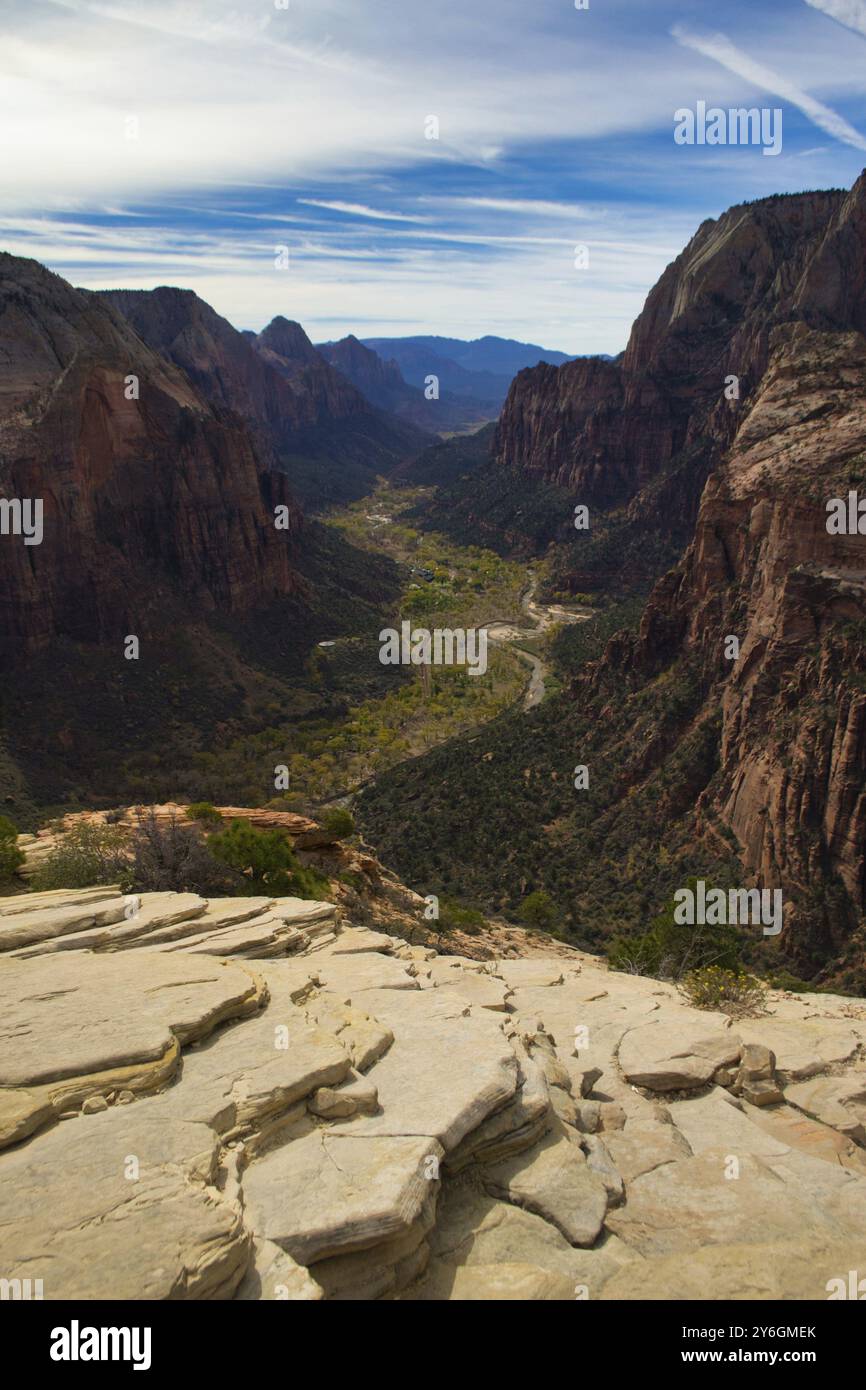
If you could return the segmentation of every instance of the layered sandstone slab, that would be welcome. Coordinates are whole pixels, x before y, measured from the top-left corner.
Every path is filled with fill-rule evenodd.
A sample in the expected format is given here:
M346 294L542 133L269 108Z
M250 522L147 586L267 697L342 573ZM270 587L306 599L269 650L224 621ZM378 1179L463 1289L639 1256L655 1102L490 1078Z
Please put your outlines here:
M39 1269L46 1299L158 1299L231 1297L248 1268L250 1239L237 1206L224 1199L214 1184L220 1143L208 1125L151 1117L146 1103L88 1116L85 1122L59 1126L38 1139L3 1155L0 1188L0 1245L6 1277L27 1277Z
M220 1022L250 1015L265 998L265 987L249 970L218 960L207 966L162 954L99 956L80 951L23 961L5 958L0 966L0 1145L12 1142L69 1110L77 1109L92 1096L112 1091L148 1092L165 1084L178 1070L181 1046L208 1035Z
M601 961L576 953L482 961L430 953L341 919L331 904L266 899L188 900L187 895L144 895L136 910L149 928L106 946L104 931L124 931L135 918L96 923L124 900L112 890L0 902L0 922L31 922L45 949L22 960L17 946L0 951L0 1263L8 1277L44 1278L45 1297L486 1300L633 1298L825 1298L829 1281L846 1274L866 1236L866 1156L861 1048L866 1042L866 1014L859 1000L771 993L765 1015L735 1021L687 1007L672 984L609 972ZM292 952L259 960L262 937L278 927L297 935ZM45 922L74 924L78 930L45 935Z

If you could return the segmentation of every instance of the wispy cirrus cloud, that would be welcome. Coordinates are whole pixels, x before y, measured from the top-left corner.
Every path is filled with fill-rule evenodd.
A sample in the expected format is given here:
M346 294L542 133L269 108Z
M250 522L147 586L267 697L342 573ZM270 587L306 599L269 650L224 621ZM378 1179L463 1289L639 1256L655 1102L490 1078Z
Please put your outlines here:
M423 200L446 205L547 217L566 217L572 220L586 215L584 210L577 204L538 199L500 198L477 196L456 198L432 198Z
M677 24L670 30L678 43L712 60L757 88L788 102L797 108L820 129L845 144L866 151L866 136L861 135L847 120L781 74L751 57L733 44L724 34L718 33L703 35L692 32L682 25Z
M866 0L805 0L805 3L822 12L845 27L866 36Z
M862 145L841 140L866 120L866 69L849 31L865 1L725 0L725 22L746 51L767 54L800 97L816 94L836 126L817 151L813 123L791 107L781 158L765 161L746 148L678 149L672 139L672 110L700 95L738 106L757 78L743 55L728 66L671 37L670 24L684 14L712 29L718 0L619 0L578 13L568 0L435 0L301 0L279 9L273 0L0 0L0 127L3 151L0 244L91 288L179 283L195 289L234 323L255 328L280 311L327 337L364 326L370 332L504 333L575 352L619 351L653 281L703 220L744 199L850 183L860 173ZM277 244L291 248L291 271L283 276L273 268ZM575 269L575 244L590 246L590 267ZM439 120L439 140L426 135L432 114Z
M421 223L430 220L422 216L398 213L376 209L366 205L339 201L331 201L308 198L300 198L296 201L302 204L358 217L381 221L407 223Z

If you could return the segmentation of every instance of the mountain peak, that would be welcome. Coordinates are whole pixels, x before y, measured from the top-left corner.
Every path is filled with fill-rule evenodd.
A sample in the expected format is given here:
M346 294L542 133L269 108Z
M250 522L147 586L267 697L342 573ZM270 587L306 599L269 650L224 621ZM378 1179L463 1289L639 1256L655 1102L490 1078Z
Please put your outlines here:
M291 362L314 364L320 360L319 355L300 323L288 319L281 315L276 315L257 337L259 346Z

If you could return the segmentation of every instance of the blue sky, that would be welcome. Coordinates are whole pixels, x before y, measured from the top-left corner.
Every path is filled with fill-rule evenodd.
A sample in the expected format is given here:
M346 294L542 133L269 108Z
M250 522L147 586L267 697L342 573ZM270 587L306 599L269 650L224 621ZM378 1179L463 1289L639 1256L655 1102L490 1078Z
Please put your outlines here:
M75 283L93 288L178 284L193 288L239 327L259 328L278 312L301 321L314 339L428 332L467 337L496 332L571 352L618 352L649 288L701 222L737 202L777 192L850 185L866 165L866 0L590 0L586 11L569 0L286 0L175 0L0 0L0 127L3 133L0 246L38 258ZM783 148L775 158L752 146L683 146L673 142L674 111L700 102L713 106L775 106L783 110ZM589 265L575 268L575 246L588 246ZM426 139L430 115L439 118L439 139ZM288 247L288 268L274 265L280 246Z

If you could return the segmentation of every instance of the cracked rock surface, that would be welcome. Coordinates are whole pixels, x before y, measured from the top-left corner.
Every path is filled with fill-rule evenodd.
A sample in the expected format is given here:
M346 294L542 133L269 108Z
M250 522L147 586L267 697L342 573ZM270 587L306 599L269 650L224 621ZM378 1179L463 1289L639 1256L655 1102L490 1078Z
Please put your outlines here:
M827 1282L856 1267L866 1234L866 1003L834 996L770 993L765 1015L738 1021L685 1006L673 985L609 972L603 962L579 953L480 961L445 955L342 920L334 905L289 899L202 899L190 894L144 894L132 901L110 888L0 899L0 1275L43 1280L44 1298L522 1300L827 1298Z

